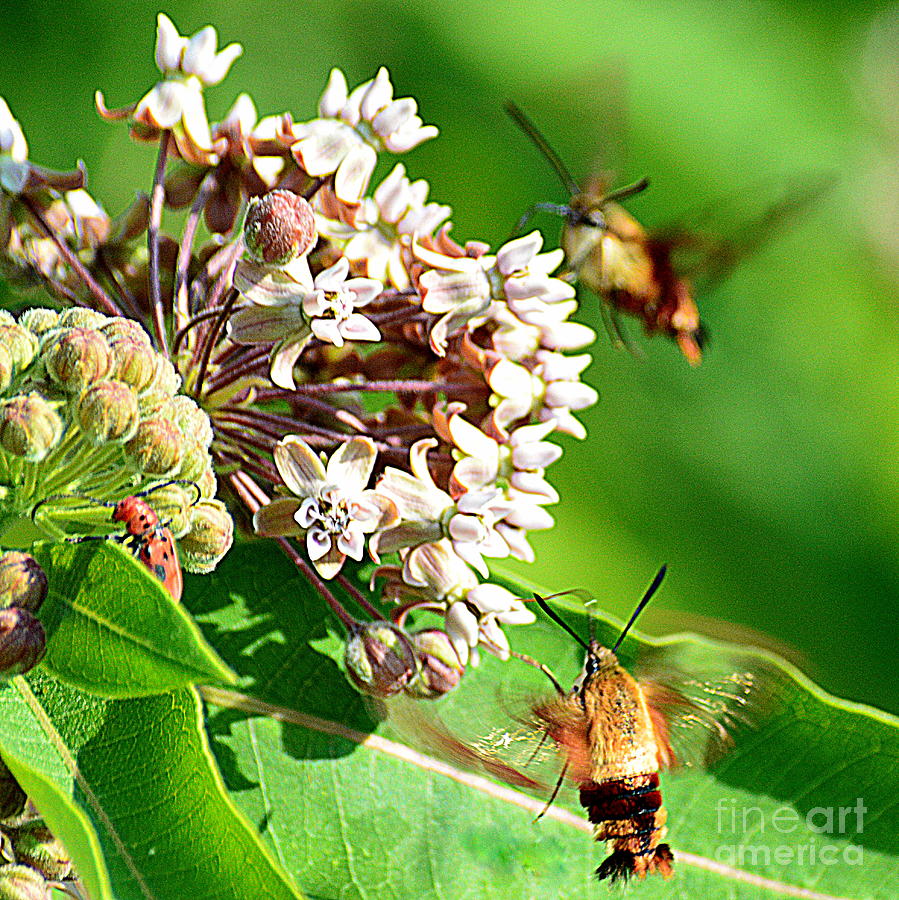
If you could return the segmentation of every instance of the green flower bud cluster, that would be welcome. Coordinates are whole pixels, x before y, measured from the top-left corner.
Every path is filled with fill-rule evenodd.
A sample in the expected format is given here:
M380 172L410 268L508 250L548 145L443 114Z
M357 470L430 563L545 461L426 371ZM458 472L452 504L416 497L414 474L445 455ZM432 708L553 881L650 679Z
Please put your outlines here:
M0 538L18 522L26 523L37 506L36 524L51 536L113 533L121 528L112 524L109 509L85 501L78 505L78 496L109 503L149 490L147 501L178 538L189 538L191 550L183 555L187 571L210 571L230 546L233 526L225 507L215 500L216 486L209 449L213 435L208 417L191 398L178 394L182 381L170 361L155 351L149 337L137 322L78 307L58 312L35 307L15 317L6 312L0 313ZM180 482L161 489L158 497L152 487L171 481Z
M16 788L15 802L16 811L0 819L0 838L3 850L0 860L0 900L50 900L52 883L74 878L70 856L62 844L51 832L44 821L35 814L32 807L27 808L25 795L6 766L0 760L0 794L8 782Z

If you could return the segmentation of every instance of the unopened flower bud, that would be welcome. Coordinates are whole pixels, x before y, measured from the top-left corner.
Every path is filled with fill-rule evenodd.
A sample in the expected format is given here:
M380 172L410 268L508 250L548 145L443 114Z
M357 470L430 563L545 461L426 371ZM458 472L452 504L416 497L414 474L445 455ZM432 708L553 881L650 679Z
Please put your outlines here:
M40 622L29 610L19 607L0 608L0 677L9 677L27 672L40 662L44 655L46 647L46 635Z
M13 374L13 362L12 355L6 346L0 344L0 392L4 391L11 385Z
M113 441L126 441L133 436L138 425L139 419L138 401L136 393L126 384L119 381L103 380L94 384L84 391L79 399L76 413L78 422L83 432L89 440L98 446Z
M406 693L420 699L436 699L457 687L465 669L448 635L439 629L434 628L420 631L409 635L419 662L419 677L411 682L406 688Z
M210 499L214 498L217 493L217 480L214 471L210 468L204 472L195 482L199 489L201 498Z
M60 440L63 430L62 420L47 400L35 391L31 393L14 397L0 406L0 446L9 453L32 462L37 462L43 459Z
M39 346L39 342L36 336L26 328L18 324L0 324L0 345L6 348L10 355L13 365L17 371L21 371L29 366L37 353Z
M409 638L401 628L386 621L377 621L369 623L361 623L352 630L348 636L345 651L345 662L348 679L363 693L378 697L388 697L403 691L416 675L417 665L414 649Z
M288 190L276 189L260 197L251 200L244 221L244 240L248 255L254 259L273 266L284 266L292 260L309 252L315 244L316 235L314 214L307 200Z
M149 388L156 376L156 353L148 343L130 336L118 336L109 340L113 356L113 371L114 377L126 383L139 392Z
M51 896L50 888L42 875L28 866L15 864L0 866L0 900L50 900Z
M197 497L196 491L189 485L174 483L150 489L148 498L153 509L157 514L161 522L168 527L176 538L180 538L190 527L191 504Z
M23 312L19 319L19 324L29 330L33 335L40 336L58 326L59 314L56 310L38 307L29 309Z
M55 881L67 878L72 868L71 859L63 845L51 832L42 819L36 819L15 829L12 835L12 842L17 862L27 865L41 873L46 879Z
M27 796L7 766L0 759L0 823L19 816L25 808Z
M177 395L172 401L175 412L175 420L184 435L189 435L207 448L211 445L213 438L213 431L207 414L190 398L183 395Z
M113 359L111 350L104 336L98 331L88 328L70 328L62 331L50 339L45 345L42 356L49 376L63 388L71 393L78 393L87 386L106 377L112 369Z
M149 336L139 323L131 319L120 317L112 317L107 319L100 329L110 343L120 339L126 339L135 340L148 346L152 346Z
M191 437L185 437L184 441L181 465L177 474L177 478L195 482L206 470L212 466L212 459L205 447ZM182 429L184 435L192 434Z
M136 468L149 475L166 475L175 471L181 461L183 439L180 431L175 423L166 419L155 418L140 422L134 435L125 445L126 452Z
M179 541L179 549L183 568L189 572L203 574L212 571L231 547L233 540L233 521L225 506L220 500L200 500L190 510L190 529Z
M36 613L46 597L48 586L47 576L34 558L27 554L19 551L10 551L0 556L0 607L16 606L25 608Z
M166 404L170 402L181 386L181 379L171 362L156 353L155 372L152 382L140 395L141 411L145 414L159 410Z
M61 327L66 327L90 329L99 329L109 321L109 317L92 309L81 307L73 307L63 311L59 314L58 325Z

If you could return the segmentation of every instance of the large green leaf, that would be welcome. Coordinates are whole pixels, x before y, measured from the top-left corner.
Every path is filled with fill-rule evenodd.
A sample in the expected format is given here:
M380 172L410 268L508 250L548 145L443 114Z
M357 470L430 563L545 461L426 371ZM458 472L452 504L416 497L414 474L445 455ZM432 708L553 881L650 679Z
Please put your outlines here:
M261 831L282 863L310 895L429 897L584 896L603 851L591 843L588 825L574 795L564 796L536 826L532 821L544 803L410 749L407 734L384 738L372 711L345 681L338 665L340 641L321 601L272 547L246 544L236 548L211 578L190 580L190 601L214 647L245 677L240 694L218 691L209 721L214 749L233 799ZM655 877L640 887L639 896L777 896L888 898L896 895L899 741L896 721L883 713L833 699L773 657L690 636L651 645L629 638L620 654L626 665L650 656L653 666L683 669L701 679L746 670L754 672L760 697L752 729L736 726L736 747L710 770L662 776L672 844L677 858L677 878L670 885ZM431 706L455 733L469 735L505 719L513 696L546 692L545 678L529 666L487 658L478 670L469 670L458 692ZM515 647L550 663L564 682L573 678L581 664L579 648L559 629L540 624L510 630ZM598 621L598 639L613 643L617 627ZM807 825L826 828L832 811L834 833L817 833Z
M93 900L109 897L106 869L117 900L171 900L177 898L255 900L262 897L286 900L299 896L275 864L258 837L227 798L204 733L197 696L189 689L138 699L112 700L93 697L45 676L34 674L0 686L0 752L69 850Z
M48 575L50 591L39 613L48 635L47 654L43 663L46 672L88 692L113 697L142 696L166 691L196 682L228 682L234 678L204 639L189 615L130 553L112 541L39 543L32 551Z

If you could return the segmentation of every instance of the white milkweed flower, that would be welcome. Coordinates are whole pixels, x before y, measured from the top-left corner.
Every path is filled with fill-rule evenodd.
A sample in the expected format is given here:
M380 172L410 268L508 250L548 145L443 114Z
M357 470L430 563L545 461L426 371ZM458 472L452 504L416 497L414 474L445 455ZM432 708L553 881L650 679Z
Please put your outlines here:
M393 153L403 153L440 134L435 125L424 125L417 113L417 102L412 98L393 99L393 89L387 69L382 67L374 78L349 92L346 80L340 69L332 69L328 82L319 104L319 118L291 126L295 140L290 151L306 172L316 178L334 174L334 192L341 202L354 204L360 201L366 190L377 161L377 152L383 149Z
M339 447L325 464L300 436L288 435L276 444L273 454L276 466L285 485L295 496L277 498L257 511L254 517L254 528L258 534L266 536L305 536L309 559L323 578L330 579L339 573L347 556L362 560L365 536L396 521L396 511L392 502L381 494L366 488L376 457L376 448L369 438L355 437Z

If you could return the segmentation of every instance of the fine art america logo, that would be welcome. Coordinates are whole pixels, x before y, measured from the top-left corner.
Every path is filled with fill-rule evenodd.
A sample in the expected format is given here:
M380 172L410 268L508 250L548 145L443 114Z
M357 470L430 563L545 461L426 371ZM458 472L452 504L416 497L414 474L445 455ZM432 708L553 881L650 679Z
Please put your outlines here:
M716 804L717 832L724 838L731 837L733 841L718 844L714 857L719 862L736 866L802 866L861 865L863 861L863 848L857 844L847 842L850 836L864 833L864 814L869 810L858 797L854 806L815 807L802 814L789 805L766 811L756 806L742 806L733 798L720 798ZM792 835L782 843L778 842L777 835Z

